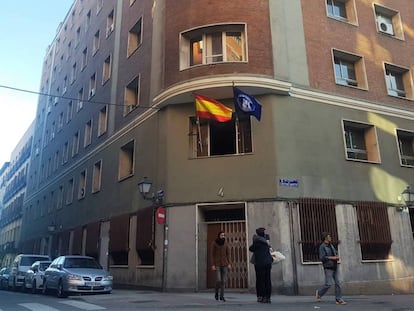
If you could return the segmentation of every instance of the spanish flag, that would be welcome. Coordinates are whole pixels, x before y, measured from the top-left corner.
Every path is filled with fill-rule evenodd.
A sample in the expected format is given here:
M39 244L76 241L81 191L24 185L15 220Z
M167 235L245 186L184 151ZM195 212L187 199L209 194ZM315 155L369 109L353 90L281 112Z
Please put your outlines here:
M201 95L195 94L196 113L197 117L207 119L211 119L215 120L219 122L226 122L232 120L232 114L233 110L227 107L221 103L215 100Z

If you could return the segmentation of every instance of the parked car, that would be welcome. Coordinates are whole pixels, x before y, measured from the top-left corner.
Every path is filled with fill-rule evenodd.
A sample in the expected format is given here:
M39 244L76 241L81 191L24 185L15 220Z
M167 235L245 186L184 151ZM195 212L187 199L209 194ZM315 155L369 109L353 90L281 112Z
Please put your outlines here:
M10 270L10 267L4 267L0 269L0 289L8 289L8 282Z
M26 273L35 261L42 261L46 260L50 261L50 257L46 255L26 254L18 254L15 258L11 266L11 268L8 282L9 286L14 290L18 287L24 289L25 279Z
M25 289L29 290L30 289L32 293L35 293L43 288L44 278L44 273L51 263L51 261L35 261L30 268L26 273L25 282Z
M72 293L110 293L112 290L113 277L92 257L84 256L67 255L56 258L45 271L43 293L45 293L51 289L56 291L58 297L66 297Z

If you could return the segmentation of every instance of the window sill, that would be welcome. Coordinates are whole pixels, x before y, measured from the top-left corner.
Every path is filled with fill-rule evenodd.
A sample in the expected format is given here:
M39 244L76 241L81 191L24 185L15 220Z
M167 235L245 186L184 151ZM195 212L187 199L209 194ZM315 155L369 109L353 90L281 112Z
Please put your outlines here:
M346 158L347 161L360 162L371 164L381 164L381 162L379 161L374 161L359 159L350 158Z
M155 266L153 265L138 265L137 264L136 269L155 269Z

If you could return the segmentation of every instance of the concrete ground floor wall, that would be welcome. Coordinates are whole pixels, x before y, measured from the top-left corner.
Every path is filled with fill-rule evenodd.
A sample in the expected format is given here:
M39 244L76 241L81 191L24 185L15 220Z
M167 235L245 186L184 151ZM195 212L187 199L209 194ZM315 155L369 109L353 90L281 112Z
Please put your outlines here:
M200 291L209 289L208 280L208 247L205 226L211 224L219 225L237 221L224 217L225 213L213 219L208 219L210 211L228 210L230 215L233 207L239 211L237 222L245 226L244 237L239 234L239 238L229 242L243 244L236 250L244 252L238 259L240 273L246 273L246 284L241 283L240 290L254 291L255 283L254 267L249 262L248 246L252 243L252 237L257 227L265 227L271 239L272 247L282 252L287 258L282 262L272 266L272 280L275 293L294 295L310 295L325 282L321 262L304 262L301 245L300 218L296 201L279 201L247 202L232 202L209 204L197 204L167 207L167 223L156 225L156 250L154 266L140 266L138 255L130 251L128 267L109 267L118 286L126 285L140 287L161 288L167 291ZM338 231L340 263L339 268L344 294L383 294L412 292L414 288L414 246L411 226L408 211L399 212L394 206L387 207L388 217L392 239L391 252L387 260L362 260L357 216L353 204L335 204L335 212ZM135 245L136 219L132 216L130 222L130 250ZM240 215L244 215L244 219L240 220Z

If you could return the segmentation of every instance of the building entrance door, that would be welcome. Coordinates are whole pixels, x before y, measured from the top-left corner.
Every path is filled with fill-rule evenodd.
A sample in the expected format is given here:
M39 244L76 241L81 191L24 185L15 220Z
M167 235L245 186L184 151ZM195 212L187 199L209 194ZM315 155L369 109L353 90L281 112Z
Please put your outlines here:
M248 287L248 274L247 267L248 263L247 256L246 231L246 224L244 220L242 221L228 221L207 223L207 247L208 245L207 254L207 288L215 288L215 271L212 271L211 266L212 266L211 259L211 245L217 237L218 232L223 231L225 232L227 242L230 248L230 252L231 268L228 273L226 288L230 288L239 289Z

